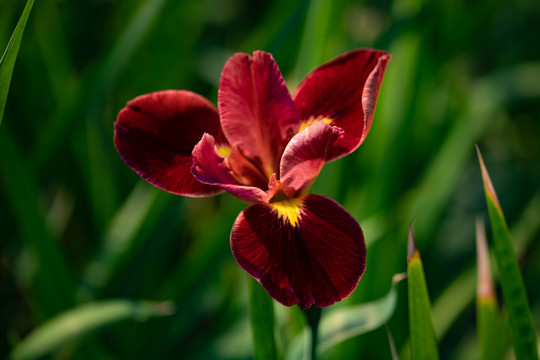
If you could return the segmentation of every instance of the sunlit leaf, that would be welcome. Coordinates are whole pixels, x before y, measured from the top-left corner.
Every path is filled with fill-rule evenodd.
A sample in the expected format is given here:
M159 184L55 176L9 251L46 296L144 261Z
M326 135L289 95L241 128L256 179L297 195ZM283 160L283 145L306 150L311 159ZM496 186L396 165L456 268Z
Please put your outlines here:
M86 304L62 313L41 325L15 346L11 354L12 360L34 359L54 351L102 327L124 320L143 321L152 317L170 316L175 310L171 302L161 302L161 303L126 300L110 300Z
M437 341L433 325L430 301L425 280L421 258L415 244L412 223L409 230L408 255L408 264L407 268L408 282L409 314L410 327L411 357L413 360L420 359L438 359L439 357L437 346Z
M509 232L500 203L482 158L480 151L477 146L477 152L481 169L488 210L491 223L493 238L495 256L505 303L508 310L510 326L516 359L538 359L538 353L536 341L536 337L529 305L523 281L511 241Z
M360 335L378 328L386 323L394 312L397 299L396 286L398 282L404 279L404 274L398 274L394 276L390 290L387 295L375 301L359 305L347 307L339 308L326 314L321 320L319 332L319 349L321 353L346 340L352 337Z
M257 281L250 277L249 278L250 318L253 338L254 358L257 360L273 360L277 359L277 354L274 333L274 319L273 302L271 298Z
M26 24L34 2L34 0L28 0L18 23L3 55L0 61L0 125L2 120L13 70L19 49Z

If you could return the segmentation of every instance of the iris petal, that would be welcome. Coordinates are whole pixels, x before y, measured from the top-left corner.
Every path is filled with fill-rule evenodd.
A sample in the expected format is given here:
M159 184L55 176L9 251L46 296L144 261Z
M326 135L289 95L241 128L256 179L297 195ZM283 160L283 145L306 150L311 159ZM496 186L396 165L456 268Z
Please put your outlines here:
M196 179L202 183L219 187L227 191L233 195L246 202L251 203L266 201L267 197L266 192L256 187L243 185L238 183L229 167L226 164L225 157L220 156L215 147L215 139L210 134L204 134L200 142L194 148L192 153L194 162L192 168L192 172Z
M356 287L365 270L366 250L361 228L351 215L334 200L320 195L308 194L301 198L270 204L254 204L243 211L235 221L231 234L231 246L233 254L240 266L253 277L258 280L273 298L287 306L298 304L303 310L314 304L319 307L328 306L347 297Z
M295 91L293 98L301 119L305 120L323 118L331 120L331 124L344 129L344 134L332 147L328 156L329 160L334 160L352 152L363 142L371 126L376 100L385 69L390 57L386 52L378 50L355 50L338 57L316 69L305 78Z
M299 126L299 120L297 111L288 91L278 67L271 55L261 51L257 51L251 56L241 53L237 53L230 58L225 65L221 76L218 97L218 103L222 126L225 134L231 145L236 146L243 155L258 167L267 179L278 169L280 155L288 141L297 130Z
M329 125L324 121L321 121L308 127L293 137L287 146L283 154L280 165L280 175L283 188L286 194L291 197L298 196L309 188L320 171L326 160L328 149L342 133L341 129Z
M219 123L219 116L215 106L202 96L188 91L169 90L142 95L130 101L120 112L114 125L115 129L114 142L118 152L127 165L143 178L157 187L174 194L197 197L213 195L222 191L220 188L203 184L196 180L191 173L192 161L192 149L206 131L225 142Z

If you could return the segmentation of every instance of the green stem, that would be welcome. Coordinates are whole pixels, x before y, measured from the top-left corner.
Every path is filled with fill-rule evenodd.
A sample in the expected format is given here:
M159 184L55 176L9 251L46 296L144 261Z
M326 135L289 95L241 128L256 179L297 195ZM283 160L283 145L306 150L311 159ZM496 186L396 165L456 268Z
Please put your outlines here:
M310 360L316 360L317 356L317 344L318 332L319 324L321 316L321 308L313 306L311 308L304 310L304 314L305 314L309 325L311 330L311 349Z

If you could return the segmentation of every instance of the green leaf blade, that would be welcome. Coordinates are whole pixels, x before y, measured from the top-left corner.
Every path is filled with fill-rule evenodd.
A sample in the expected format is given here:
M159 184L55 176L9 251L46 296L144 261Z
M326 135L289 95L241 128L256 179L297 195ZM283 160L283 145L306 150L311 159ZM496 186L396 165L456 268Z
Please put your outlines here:
M129 319L138 321L145 320L151 317L158 317L171 315L174 311L173 306L170 302L162 302L158 303L152 302L125 300L110 300L85 304L66 311L46 322L37 328L14 348L11 354L11 360L35 359L54 351L100 328L120 321Z
M481 359L486 360L492 360L503 359L508 345L507 323L502 320L493 283L489 261L489 253L483 219L478 218L476 222L477 264L477 296L476 300L477 320L477 326L480 349Z
M57 314L66 308L72 307L75 303L75 283L66 258L58 240L51 232L47 224L40 204L35 200L39 198L39 187L36 181L36 176L24 158L11 133L10 128L6 126L0 134L0 188L7 196L6 201L3 205L6 210L12 211L16 222L20 230L20 235L24 248L30 255L31 264L36 267L34 272L29 265L25 268L23 273L27 276L24 286L31 295L30 299L37 313L44 317L49 317Z
M413 232L412 223L409 232L409 249L407 270L408 282L409 316L410 325L411 359L439 359L438 347L432 319L430 301L425 280L422 262L418 251L415 244Z
M388 293L380 299L370 302L358 305L341 308L328 313L322 320L320 325L319 348L322 353L330 349L336 345L348 339L376 329L385 324L390 318L394 312L397 300L396 284L406 277L404 274L396 274L393 278L392 285Z
M484 298L480 299L477 299L476 307L477 311L477 318L478 334L480 346L481 360L492 360L503 359L505 358L508 342L506 336L505 328L507 325L502 321L501 314L499 314L498 305L494 298Z
M530 309L523 281L512 244L507 224L495 191L479 150L477 147L477 152L482 173L487 204L491 225L493 237L495 258L497 265L503 294L506 306L508 310L510 326L516 359L538 359L538 352L535 332Z
M253 340L254 358L257 360L277 360L277 354L274 332L274 316L273 303L271 298L257 281L250 277L248 278L249 284L250 317Z
M12 75L15 63L19 50L26 24L34 2L34 0L28 0L18 23L2 57L0 60L0 125L1 125L6 102Z

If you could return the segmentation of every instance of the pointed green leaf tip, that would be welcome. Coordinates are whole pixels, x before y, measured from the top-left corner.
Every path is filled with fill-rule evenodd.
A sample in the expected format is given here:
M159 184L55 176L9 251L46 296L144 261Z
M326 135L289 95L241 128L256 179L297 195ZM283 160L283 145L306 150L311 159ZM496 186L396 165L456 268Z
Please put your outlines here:
M486 168L480 151L478 146L476 145L475 145L481 169L485 192L487 196L491 197L497 208L502 215L502 209L501 207L494 188Z
M489 255L485 231L484 221L482 217L478 217L476 220L476 234L477 256L477 280L478 284L477 291L477 298L481 301L496 301L495 295L489 262Z
M424 273L420 255L416 247L413 230L412 222L409 229L408 246L408 264L407 268L408 282L409 316L411 351L411 357L413 360L420 359L438 359L439 357L436 338L433 325L430 302L425 281Z
M2 120L13 70L19 49L21 43L24 30L31 10L35 0L28 0L20 19L15 29L3 55L0 61L0 125Z
M417 257L419 260L419 254L417 250L414 235L413 229L414 221L410 224L409 228L408 239L408 252L407 257L408 265L413 259L413 257Z
M477 152L482 173L487 205L492 229L495 258L497 264L503 295L509 316L510 326L516 359L538 359L538 353L535 330L524 284L511 241L509 231L502 210L481 155L479 148L477 147Z
M477 328L481 358L483 360L502 360L505 356L509 341L508 323L501 317L494 289L489 262L489 252L486 238L484 221L482 217L478 217L476 221L477 264L477 277L478 275L476 306Z

